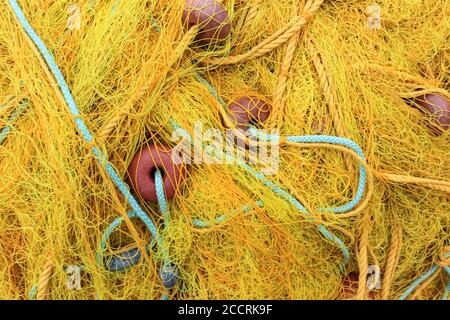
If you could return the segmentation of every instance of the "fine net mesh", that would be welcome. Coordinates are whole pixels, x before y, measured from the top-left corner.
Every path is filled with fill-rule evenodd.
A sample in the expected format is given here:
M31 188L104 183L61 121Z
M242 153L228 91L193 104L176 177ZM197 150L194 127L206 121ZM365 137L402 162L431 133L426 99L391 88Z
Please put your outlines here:
M45 289L47 299L159 299L166 293L172 299L343 299L343 280L348 273L365 273L364 264L379 265L384 282L390 253L398 245L398 260L391 274L390 299L398 299L414 280L437 263L445 264L443 253L450 240L450 208L448 192L418 184L392 181L385 173L444 181L450 181L450 154L448 130L435 136L429 128L438 126L432 116L408 105L408 99L424 93L437 93L450 100L450 21L450 2L445 0L397 1L377 0L381 13L381 28L372 31L367 25L367 10L374 1L356 0L325 1L293 38L264 54L225 64L223 59L245 54L294 21L313 1L226 0L211 7L218 14L188 29L182 19L186 1L59 0L53 1L18 1L27 19L48 47L65 78L83 119L95 139L90 145L81 136L48 67L21 28L7 1L0 3L0 129L10 125L11 130L0 146L0 299L27 299ZM316 220L341 239L350 252L350 263L341 271L342 253L304 214L238 165L194 163L185 167L188 173L172 200L167 200L170 221L165 228L160 207L132 193L161 233L160 248L166 248L171 262L178 267L179 280L174 290L167 292L158 274L162 254L157 245L142 256L140 263L124 272L108 272L98 261L99 244L105 229L120 216L125 221L111 234L101 258L111 257L136 247L145 252L153 236L140 219L126 217L131 209L91 150L95 142L125 182L130 183L127 169L136 153L146 146L161 144L175 147L174 122L194 136L196 123L225 132L221 99L227 103L246 95L272 102L270 118L258 128L278 131L281 136L332 135L353 139L363 150L373 178L371 199L364 209L353 215L320 212L317 208L342 206L353 199L358 182L357 160L333 148L280 146L278 172L269 178L298 199ZM414 295L417 299L439 299L449 278L442 270ZM198 37L222 22L220 15L227 11L233 27L223 41L205 41ZM67 288L67 266L82 266L80 287L75 291ZM13 123L9 118L20 108L24 109ZM401 229L401 241L394 243L397 226ZM192 0L190 5L195 6L207 1ZM203 9L200 17L212 11L210 7ZM280 81L287 79L280 95ZM212 30L213 38L223 31Z

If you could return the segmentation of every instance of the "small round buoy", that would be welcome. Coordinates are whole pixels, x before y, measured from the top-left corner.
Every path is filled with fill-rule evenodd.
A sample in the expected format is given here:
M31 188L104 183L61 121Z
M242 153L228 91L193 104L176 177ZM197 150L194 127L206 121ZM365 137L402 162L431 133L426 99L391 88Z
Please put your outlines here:
M226 8L217 0L186 0L186 4L182 16L184 22L189 28L195 26L199 26L199 31L195 40L212 42L217 41L221 41L227 38L231 31L231 22Z
M271 106L265 101L260 98L252 96L246 96L237 99L233 101L228 107L227 114L230 119L237 129L245 131L248 129L249 124L262 124L269 118Z
M177 190L184 179L186 174L186 168L181 164L175 164L172 157L172 150L169 146L153 145L144 148L137 153L132 160L128 169L128 173L133 190L146 201L157 202L155 179L154 175L156 170L160 170L163 180L165 195L167 199L173 198Z
M413 106L419 109L423 112L429 112L433 118L439 126L429 126L432 133L438 136L442 134L444 130L448 130L450 123L450 103L443 97L439 95L435 94L426 94L418 96L412 99L412 106Z
M357 293L358 290L359 274L354 272L351 272L343 279L342 284L342 291L340 297L340 299L350 299L355 297ZM376 296L374 291L369 291L367 298L370 300L375 300Z
M175 287L178 281L179 277L179 272L177 267L173 264L169 263L165 263L161 268L159 272L160 276L161 279L164 285L167 289L171 289Z

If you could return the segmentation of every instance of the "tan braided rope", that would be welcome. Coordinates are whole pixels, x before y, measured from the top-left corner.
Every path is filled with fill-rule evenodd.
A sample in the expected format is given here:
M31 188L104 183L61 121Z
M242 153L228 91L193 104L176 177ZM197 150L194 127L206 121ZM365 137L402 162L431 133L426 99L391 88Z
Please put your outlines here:
M45 266L44 269L41 274L38 282L38 286L36 299L39 300L46 300L48 295L50 284L50 279L53 273L53 267L54 269L53 263L50 259Z
M221 58L212 58L205 61L206 64L211 65L226 65L239 63L262 56L278 48L289 40L293 36L297 34L305 26L325 0L310 0L305 6L305 10L301 15L296 17L290 22L282 28L264 40L256 46L247 52L243 54Z
M397 225L392 228L391 242L388 254L384 273L383 278L381 292L381 300L387 300L390 294L390 290L394 279L395 270L397 266L399 260L402 243L402 235L403 233L401 225Z
M361 234L359 240L358 248L356 256L359 271L358 288L357 293L354 299L361 300L367 299L367 287L366 287L368 268L368 258L369 236L371 224L370 213L367 209L365 214L362 218L360 222L360 230Z
M251 6L247 8L247 11L244 17L238 21L238 23L235 29L235 31L241 31L236 37L232 39L231 45L233 48L236 44L241 43L245 40L248 34L249 33L245 32L247 26L251 25L252 23L255 19L260 8L260 4L261 0L257 0L256 2L251 4Z
M281 127L282 122L283 118L282 116L286 100L285 93L287 89L287 84L289 76L289 73L297 46L299 41L298 37L294 36L289 41L287 45L285 54L278 79L275 91L273 97L273 108L275 114L279 115L275 121L277 121L277 127Z
M326 70L323 61L314 45L313 40L310 36L306 42L306 46L318 75L321 89L327 103L330 112L332 116L333 127L334 127L338 136L345 137L349 137L345 128L343 124L342 115L340 110L337 105L337 101L334 84L330 75ZM348 157L344 157L345 164L348 170L352 172L354 171L354 167L351 161Z
M276 88L273 97L273 104L274 114L278 115L273 121L275 121L278 128L282 127L283 118L283 114L285 103L286 98L285 93L287 89L287 84L289 77L289 72L292 66L292 62L294 58L295 51L298 45L299 41L299 31L297 35L295 35L289 39L286 49L285 55L282 64L277 82Z
M395 174L384 172L377 172L376 175L380 179L395 183L404 184L413 184L425 187L442 191L450 194L450 182L438 180L422 178L411 176Z

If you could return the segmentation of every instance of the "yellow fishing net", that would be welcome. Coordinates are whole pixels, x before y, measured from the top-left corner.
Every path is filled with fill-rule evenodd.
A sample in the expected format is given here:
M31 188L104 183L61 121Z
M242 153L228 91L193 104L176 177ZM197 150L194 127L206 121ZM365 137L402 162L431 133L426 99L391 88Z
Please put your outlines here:
M221 43L201 43L196 37L198 28L187 29L181 18L187 1L93 0L19 1L25 16L50 51L66 81L81 115L73 116L42 55L24 31L9 1L0 2L0 129L9 128L0 146L0 299L159 299L164 295L172 299L366 299L371 290L376 299L398 299L418 277L436 265L436 271L407 298L441 299L450 276L443 270L450 264L450 153L448 129L434 135L435 118L411 106L410 100L422 94L437 94L450 101L450 2L445 0L337 0L333 1L291 0L221 0L233 25L229 36ZM172 200L167 200L170 220L165 229L160 207L135 195L142 209L151 217L161 235L160 247L167 248L172 263L178 267L179 279L174 289L166 291L158 273L161 250L144 250L154 237L142 221L126 217L131 208L92 151L96 145L128 184L127 169L139 149L158 143L174 147L178 141L173 136L175 122L193 136L196 124L226 131L224 104L249 94L271 102L271 115L259 129L278 129L281 136L328 135L349 138L363 149L369 182L360 205L346 213L321 212L315 208L338 207L352 200L358 183L358 156L329 146L280 143L278 171L268 177L308 209L316 222L312 222L292 204L238 165L196 163L186 166L187 176ZM118 216L125 220L111 235L103 256L114 256L136 247L145 252L139 263L123 272L110 272L97 262L102 234ZM318 223L341 239L350 252L350 262L341 270L343 258L340 248L318 231ZM67 266L82 266L78 288L69 288ZM372 266L380 267L380 287L367 289L366 280ZM95 139L88 144L74 125L74 119L82 119ZM349 294L343 279L352 272L359 284ZM196 220L208 222L208 226L198 227ZM15 120L10 118L23 108Z

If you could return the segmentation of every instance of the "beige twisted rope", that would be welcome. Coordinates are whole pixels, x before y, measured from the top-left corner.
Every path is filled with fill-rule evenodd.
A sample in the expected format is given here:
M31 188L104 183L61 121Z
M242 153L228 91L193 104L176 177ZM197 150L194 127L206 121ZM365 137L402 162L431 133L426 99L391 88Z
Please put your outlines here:
M367 289L366 285L368 269L368 256L370 225L371 227L370 218L370 214L368 209L365 215L360 222L360 226L361 236L360 236L358 249L356 257L359 271L358 288L357 293L354 299L363 300L367 298Z
M273 105L274 113L278 115L277 119L273 119L277 122L277 127L280 128L282 124L283 118L283 112L286 98L285 93L287 89L287 84L289 77L289 73L294 57L295 51L298 45L299 41L299 32L290 38L287 45L285 55L282 64L276 87L273 100ZM305 12L308 3L303 10Z
M310 0L305 6L305 10L301 15L296 17L285 26L253 48L247 52L243 54L221 58L214 58L206 60L205 63L209 65L225 65L234 64L259 57L260 57L278 48L285 43L292 37L297 34L305 26L325 0Z
M38 284L37 294L36 299L39 300L46 300L49 291L50 283L50 279L53 273L53 267L54 269L53 263L50 259L45 266L43 271L40 276Z
M442 191L450 194L450 182L438 180L422 178L404 175L395 174L383 172L377 172L376 175L381 179L391 182L402 184L413 184L425 187Z
M247 8L246 9L246 13L244 17L238 21L235 30L237 31L241 31L241 32L237 34L235 38L233 38L231 42L231 46L234 47L236 44L241 43L246 39L247 33L242 30L246 30L246 27L250 25L255 19L260 8L259 6L261 1L262 0L258 0L253 3Z
M387 300L389 296L392 283L394 279L394 274L399 260L402 243L402 225L396 225L393 229L391 239L391 243L388 254L386 262L385 270L382 284L381 295L381 300Z
M283 118L282 116L286 100L285 93L287 89L287 82L289 77L289 73L292 63L295 51L297 47L299 41L297 37L293 36L289 41L286 50L285 57L284 57L279 76L273 100L273 108L277 111L273 112L281 116L276 119L277 123L277 127L281 127L281 123Z
M306 45L312 60L314 66L317 72L321 89L326 101L330 112L332 116L332 122L337 134L342 137L348 137L348 135L343 124L342 115L340 110L337 106L337 101L334 84L330 75L326 70L323 61L314 45L312 37L306 41ZM344 159L346 166L349 171L354 171L354 167L351 161L348 157L344 157Z

